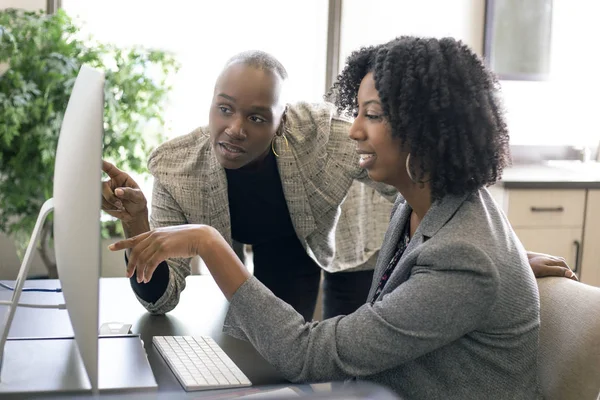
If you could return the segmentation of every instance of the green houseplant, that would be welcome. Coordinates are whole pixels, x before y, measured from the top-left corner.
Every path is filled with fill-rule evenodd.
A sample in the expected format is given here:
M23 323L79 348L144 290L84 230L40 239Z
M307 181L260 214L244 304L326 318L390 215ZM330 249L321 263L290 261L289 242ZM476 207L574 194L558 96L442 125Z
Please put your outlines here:
M52 195L53 168L56 148L63 115L79 68L84 63L103 70L106 74L103 157L133 173L144 173L147 157L152 148L164 138L162 112L170 89L169 78L178 70L178 64L172 55L161 51L138 48L123 49L109 44L96 43L90 38L83 38L80 27L61 9L55 14L8 9L0 11L0 230L13 236L19 249L23 251L35 223L41 204ZM105 233L114 228L115 224L109 221L104 228ZM43 255L46 264L51 262Z

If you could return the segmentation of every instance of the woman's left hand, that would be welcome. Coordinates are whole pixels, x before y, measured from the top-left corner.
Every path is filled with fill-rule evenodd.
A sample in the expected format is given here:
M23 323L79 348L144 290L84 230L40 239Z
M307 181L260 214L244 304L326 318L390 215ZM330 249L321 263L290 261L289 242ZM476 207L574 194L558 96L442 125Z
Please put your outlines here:
M131 277L136 271L138 283L150 281L154 272L160 263L166 259L179 257L182 258L188 258L199 254L199 247L203 232L207 227L204 225L193 225L187 224L185 225L173 226L160 228L117 242L109 246L110 250L114 251L131 248L127 269L127 277Z
M527 252L528 260L536 278L539 278L549 276L559 276L569 278L577 281L578 279L569 267L564 258L541 253Z

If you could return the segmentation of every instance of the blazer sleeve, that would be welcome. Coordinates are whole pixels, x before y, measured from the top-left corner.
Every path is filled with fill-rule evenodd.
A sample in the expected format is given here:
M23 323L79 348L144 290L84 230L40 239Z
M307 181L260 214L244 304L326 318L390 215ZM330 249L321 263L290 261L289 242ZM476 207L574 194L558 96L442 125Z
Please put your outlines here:
M446 249L448 254L435 253L439 261L455 259L448 256L457 252L468 255L463 257L467 265L416 265L410 278L373 305L367 303L350 315L337 317L320 322L307 322L288 305L276 297L255 278L251 278L240 287L233 297L225 321L224 332L251 342L261 355L288 379L295 382L306 381L312 382L369 376L395 367L435 350L475 329L484 321L494 301L497 288L497 277L483 266L490 266L491 260L473 246L466 244Z
M371 180L368 175L367 171L359 167L359 157L357 153L355 144L351 142L348 136L351 123L343 119L337 118L333 118L331 122L329 145L331 154L339 160L345 163L350 175L353 179L365 184L375 190L389 201L394 204L398 194L397 189L389 185ZM337 154L341 151L344 154Z
M141 304L152 314L163 314L172 310L178 303L181 292L185 289L185 279L190 273L190 259L176 258L166 260L169 271L169 279L168 284L164 293L156 302L152 303L147 302L136 295ZM188 222L181 208L168 191L156 178L153 185L152 210L150 217L150 227L153 229L162 227L186 224Z

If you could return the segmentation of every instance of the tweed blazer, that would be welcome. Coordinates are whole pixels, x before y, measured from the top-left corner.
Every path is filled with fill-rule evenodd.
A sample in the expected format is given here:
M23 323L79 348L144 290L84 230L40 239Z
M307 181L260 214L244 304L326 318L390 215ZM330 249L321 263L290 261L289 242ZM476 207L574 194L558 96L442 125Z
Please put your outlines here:
M333 272L354 269L373 269L397 192L395 188L371 181L365 171L359 167L355 144L348 136L350 122L336 116L334 107L330 104L317 104L299 103L288 106L285 133L289 146L281 139L276 140L277 163L285 197L295 231L308 254L326 271ZM214 226L231 245L231 227L226 174L215 155L210 141L208 128L202 127L187 135L173 139L160 146L151 154L148 165L154 179L150 224L152 228L184 224L205 224ZM169 311L177 304L179 295L185 286L185 278L190 272L189 259L169 259L168 263L170 271L169 285L164 295L152 305L138 299L151 313L162 313Z
M397 244L411 213L410 207L399 198L379 256L368 301L353 314L333 318L320 322L305 322L302 316L273 294L255 278L248 279L233 295L224 324L224 332L241 339L249 340L268 361L289 380L311 382L354 378L373 381L391 388L406 399L539 399L537 379L537 357L539 322L539 303L537 286L524 249L505 216L485 188L470 195L448 196L433 204L421 222L375 303L370 302L381 277L397 248Z

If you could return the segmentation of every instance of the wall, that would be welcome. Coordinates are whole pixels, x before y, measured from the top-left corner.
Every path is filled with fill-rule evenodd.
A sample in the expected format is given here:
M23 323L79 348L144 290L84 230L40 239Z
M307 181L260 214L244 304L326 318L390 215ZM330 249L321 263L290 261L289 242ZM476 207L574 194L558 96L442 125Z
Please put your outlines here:
M46 11L47 4L47 0L0 0L0 9L13 8L20 8L33 11L41 9Z

